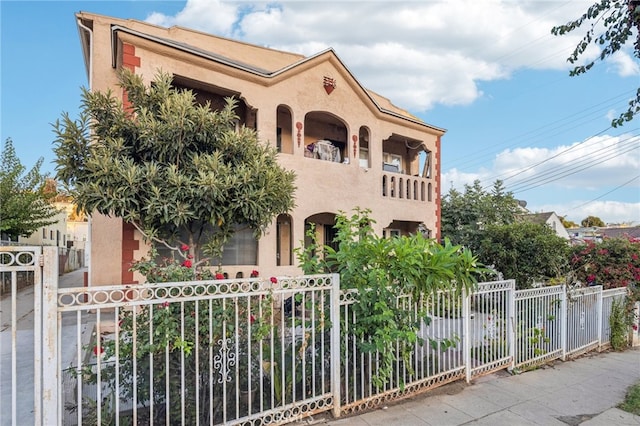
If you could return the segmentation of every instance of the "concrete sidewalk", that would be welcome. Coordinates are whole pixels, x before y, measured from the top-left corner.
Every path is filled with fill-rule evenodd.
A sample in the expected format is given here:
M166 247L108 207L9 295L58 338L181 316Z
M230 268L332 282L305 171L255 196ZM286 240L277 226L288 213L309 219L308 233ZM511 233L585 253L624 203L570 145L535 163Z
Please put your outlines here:
M367 413L334 420L316 418L310 423L333 425L366 426L383 425L387 426L502 425L508 426L523 425L592 425L640 425L640 416L635 416L615 408L624 398L628 387L640 381L640 347L621 352L592 353L568 362L556 361L535 370L512 376L504 371L476 379L469 385L463 383L453 383L417 396L405 399Z

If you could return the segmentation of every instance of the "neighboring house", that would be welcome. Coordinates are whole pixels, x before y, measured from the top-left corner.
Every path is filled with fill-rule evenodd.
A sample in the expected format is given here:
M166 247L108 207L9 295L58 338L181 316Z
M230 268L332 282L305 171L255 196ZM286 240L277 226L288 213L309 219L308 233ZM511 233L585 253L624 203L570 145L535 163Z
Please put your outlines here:
M588 241L601 242L605 238L620 238L622 237L638 239L640 238L640 226L628 226L624 227L590 227L572 228L568 229L572 243L577 244Z
M554 212L545 212L543 213L527 214L520 216L525 220L533 223L547 225L559 236L568 240L570 237L561 220L559 216Z
M35 231L28 237L19 237L18 241L21 245L40 246L56 246L66 248L67 246L67 233L68 213L66 209L66 203L54 202L53 204L59 212L51 219L56 221L49 225L40 228Z
M239 232L224 250L223 269L231 276L248 276L252 268L264 275L300 275L293 249L300 245L310 224L315 224L320 240L329 244L335 236L335 216L340 210L350 214L354 207L371 208L377 234L389 236L424 232L435 238L440 236L440 140L445 130L425 123L386 99L362 87L331 48L308 57L274 50L178 27L164 28L134 20L125 20L81 12L76 15L91 90L121 92L117 80L118 68L127 67L151 83L159 68L173 74L175 87L192 89L200 102L210 101L214 108L222 107L224 98L233 95L239 100L238 113L241 125L256 129L261 140L279 149L278 160L282 166L296 172L296 206L291 212L277 217L260 240L256 241L249 232ZM132 261L147 253L140 237L133 227L116 218L93 214L90 229L91 250L90 285L136 282L138 278L128 271Z
M54 207L60 212L53 218L56 222L38 229L28 237L19 237L18 243L22 245L37 246L55 246L59 247L59 270L60 274L69 271L77 269L88 264L88 256L86 244L88 244L88 222L82 218L78 218L74 213L75 207L70 201L63 200L53 202Z
M627 238L640 239L640 226L635 226L617 227L607 226L609 227L599 228L600 234L605 238Z

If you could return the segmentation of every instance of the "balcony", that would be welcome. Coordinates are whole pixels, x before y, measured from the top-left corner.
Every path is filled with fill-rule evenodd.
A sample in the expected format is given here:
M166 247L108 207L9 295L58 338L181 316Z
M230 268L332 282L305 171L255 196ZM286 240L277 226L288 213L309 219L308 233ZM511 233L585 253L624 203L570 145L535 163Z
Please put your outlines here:
M405 175L395 172L390 172L384 171L381 178L382 193L383 197L401 199L422 202L431 202L433 198L433 188L431 179L415 176Z

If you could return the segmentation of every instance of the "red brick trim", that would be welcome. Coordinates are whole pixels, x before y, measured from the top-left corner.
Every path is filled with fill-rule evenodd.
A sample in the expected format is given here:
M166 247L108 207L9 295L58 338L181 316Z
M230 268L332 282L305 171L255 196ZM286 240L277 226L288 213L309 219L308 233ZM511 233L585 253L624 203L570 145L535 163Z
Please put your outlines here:
M135 55L135 46L128 44L123 44L122 57L122 63L123 67L127 68L130 70L135 72L135 68L140 66L141 58Z
M122 284L137 284L138 282L133 279L133 272L129 271L131 265L134 260L134 251L139 249L139 241L135 239L135 227L128 223L123 222L122 231L122 257L121 276Z
M130 44L123 43L122 54L122 66L134 72L136 67L140 67L141 62L141 58L135 55L135 46ZM123 105L125 110L129 112L131 111L131 104L128 99L127 94L123 89Z
M441 169L441 136L437 136L436 143L436 165L437 163L436 172L436 186L435 190L436 198L436 239L439 241L441 238Z

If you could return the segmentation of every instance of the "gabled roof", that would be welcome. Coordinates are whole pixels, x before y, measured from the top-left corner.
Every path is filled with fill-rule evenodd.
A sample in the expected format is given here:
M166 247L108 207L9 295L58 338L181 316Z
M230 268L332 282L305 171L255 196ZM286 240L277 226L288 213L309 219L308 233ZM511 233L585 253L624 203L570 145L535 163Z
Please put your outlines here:
M267 80L274 80L278 78L286 78L287 74L300 72L312 62L327 57L347 74L352 83L371 104L375 109L384 114L402 119L444 133L444 129L430 125L405 110L394 105L387 99L363 87L340 59L331 47L308 57L288 52L284 52L246 43L228 39L180 27L163 28L137 20L126 20L87 13L79 13L77 15L79 30L82 26L81 19L90 20L95 17L114 21L111 26L112 40L112 67L116 66L118 33L124 33L188 53ZM172 35L189 33L202 39L206 38L225 45L230 52L229 44L236 44L245 51L254 49L276 55L276 60L268 63L257 61L258 55L245 54L244 59L212 51L201 46L161 35ZM86 38L81 36L84 50L88 53ZM269 67L275 63L282 65L278 67ZM213 46L217 43L206 43Z
M543 213L527 214L521 215L521 218L526 221L537 224L546 224L549 219L553 215L556 213L552 212L545 212Z

